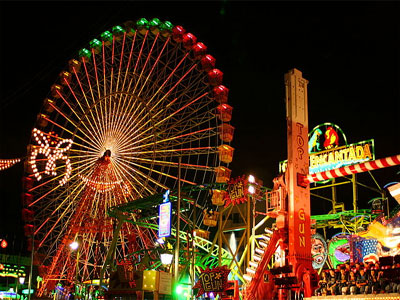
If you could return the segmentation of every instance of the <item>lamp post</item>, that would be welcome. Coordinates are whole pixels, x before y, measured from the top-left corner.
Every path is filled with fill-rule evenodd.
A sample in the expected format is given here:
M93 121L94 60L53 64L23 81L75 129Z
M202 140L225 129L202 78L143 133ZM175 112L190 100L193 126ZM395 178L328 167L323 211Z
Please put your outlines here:
M76 268L75 283L79 282L78 281L79 265L80 246L79 242L76 240L69 245L72 251L76 251L77 249L76 258ZM75 290L75 285L74 288Z
M176 238L175 252L174 259L175 259L174 264L174 280L176 285L179 281L179 265L180 239L180 216L181 196L181 156L179 156L178 159L178 190L177 209L177 213Z
M18 278L18 282L16 288L16 296L18 299L18 287L23 285L25 281L25 277L22 277L22 276ZM18 284L19 282L19 286Z
M162 264L165 265L170 265L172 262L173 258L173 254L168 251L165 252L160 254L160 259Z
M28 300L31 300L31 293L33 270L33 263L35 246L34 239L34 234L32 231L32 237L31 235L32 241L32 243L31 248L32 246L31 252L31 256L30 269L28 281L28 292L29 290L28 296Z

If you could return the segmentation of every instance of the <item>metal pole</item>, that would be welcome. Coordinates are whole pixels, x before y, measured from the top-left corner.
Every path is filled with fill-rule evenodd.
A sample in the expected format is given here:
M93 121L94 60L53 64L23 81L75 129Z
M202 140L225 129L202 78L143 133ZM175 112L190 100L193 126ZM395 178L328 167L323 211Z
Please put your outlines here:
M333 213L336 213L336 202L337 198L336 193L335 178L333 178L332 181L332 209Z
M75 280L77 285L79 281L78 282L79 277L78 279L79 271L79 266L80 250L80 243L78 246L76 262L76 269Z
M193 209L194 209L193 213L193 217L192 230L191 229L192 235L192 247L191 268L192 282L191 280L192 288L195 285L195 246L196 248L195 237L194 232L196 228L195 227L197 216L196 212L197 202L197 198L195 199ZM191 299L195 299L195 294L194 296L193 288L192 291L192 295Z
M31 288L32 280L33 266L34 248L34 233L32 236L32 246L31 257L30 270L28 284L28 300L31 300Z
M177 209L177 213L176 211L177 216L176 235L176 241L174 259L175 259L174 263L175 267L174 271L175 283L179 282L179 254L180 248L179 250L180 238L180 215L181 195L181 158L179 155L178 160L178 190Z
M352 180L353 196L353 210L355 214L357 211L357 197L358 199L357 190L357 181L356 174L352 174Z
M253 196L249 196L248 200L246 204L246 232L247 244L247 248L250 249L251 247L251 225L250 225L252 217L251 216L251 204L253 200ZM246 263L246 265L247 267L251 258L251 251L248 251L247 254L246 259L247 257Z

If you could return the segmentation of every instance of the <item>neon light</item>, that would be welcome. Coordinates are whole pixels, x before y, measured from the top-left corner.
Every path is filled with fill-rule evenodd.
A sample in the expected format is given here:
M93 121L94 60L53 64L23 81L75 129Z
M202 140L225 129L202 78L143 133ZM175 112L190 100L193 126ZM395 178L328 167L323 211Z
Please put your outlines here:
M347 145L347 139L344 133L341 128L337 125L332 123L323 123L313 128L309 135L309 144L308 142L309 149L309 153L313 153L321 151L330 149L334 147L337 147L341 145Z
M319 172L326 171L342 167L356 164L364 162L373 160L375 159L374 144L374 139L368 140L344 146L334 148L314 153L310 153L309 159L310 161L309 170L309 174L314 174ZM279 162L279 172L284 173L287 167L287 160Z
M171 221L172 207L172 203L170 202L166 202L159 205L159 226L158 235L160 238L163 237L169 237L171 234Z
M338 168L345 166L359 163L375 159L374 150L374 141L372 140L365 141L324 151L317 153L310 154L310 168L309 173L312 174L318 172L325 171Z
M73 141L69 139L59 141L56 147L49 147L52 143L45 135L43 132L35 128L33 131L33 135L36 141L41 147L35 147L31 154L29 162L35 177L39 181L43 178L38 170L36 162L38 154L41 154L47 157L47 162L45 168L45 174L49 175L56 176L57 174L55 170L57 160L65 160L65 174L59 182L60 186L65 184L69 178L72 170L70 159L63 153L70 149L72 145ZM65 148L59 148L65 144Z

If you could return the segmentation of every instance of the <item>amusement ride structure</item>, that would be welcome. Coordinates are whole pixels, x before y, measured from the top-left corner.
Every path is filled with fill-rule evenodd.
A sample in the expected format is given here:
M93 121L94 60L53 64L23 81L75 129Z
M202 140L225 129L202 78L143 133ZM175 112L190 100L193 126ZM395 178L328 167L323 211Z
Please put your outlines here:
M222 85L223 72L215 68L215 58L207 53L207 47L182 27L155 19L148 21L144 18L134 22L128 22L104 32L89 42L89 47L81 49L77 58L71 59L45 100L33 131L25 165L23 218L26 223L25 229L43 280L37 293L39 297L46 295L60 282L65 286L101 277L109 277L108 271L101 271L117 225L107 212L112 207L175 189L179 181L192 187L215 182L216 176L226 178L230 171L226 166L232 160L233 148L229 146L234 129L230 124L232 107L227 104L228 88ZM113 260L120 261L129 256L137 262L143 262L145 257L158 262L160 257L154 253L158 220L141 209L134 209L126 217L136 224L126 222L118 228L118 241L114 247ZM190 195L197 208L186 212L193 228L203 220L202 210L209 194L199 191ZM69 247L73 241L78 248L73 250Z
M135 22L129 21L102 33L79 52L79 57L69 60L66 70L61 72L44 103L33 130L25 166L23 209L24 228L34 260L42 280L36 293L38 297L46 297L59 285L72 292L76 286L99 279L100 288L110 283L119 265L134 271L154 270L175 271L175 282L179 282L184 274L189 274L191 288L206 268L228 266L235 293L225 299L239 299L239 289L243 299L299 299L312 296L318 277L318 271L313 265L311 240L316 228L334 227L354 232L371 221L366 212L357 210L357 197L353 195L353 211L346 213L342 204L336 202L336 191L332 189L332 210L328 216L311 216L310 195L318 188L309 184L352 175L353 192L357 184L355 174L400 164L400 155L376 160L369 147L370 141L354 146L354 157L365 155L351 165L310 172L310 161L343 160L343 156L328 153L331 146L337 148L337 133L341 129L333 124L324 124L333 144L327 144L319 157L309 154L322 130L316 127L309 136L308 121L307 81L298 70L292 69L285 75L288 161L274 181L272 189L266 189L254 175L231 179L229 166L234 150L230 145L235 129L230 124L233 108L227 104L229 90L222 83L223 73L215 67L215 58L207 53L207 47L182 27L155 18L149 21L143 18ZM165 233L160 240L161 204L172 203ZM160 262L159 254L175 251L174 266L167 267ZM0 171L18 163L20 159L0 160ZM327 186L334 189L339 183L332 180Z

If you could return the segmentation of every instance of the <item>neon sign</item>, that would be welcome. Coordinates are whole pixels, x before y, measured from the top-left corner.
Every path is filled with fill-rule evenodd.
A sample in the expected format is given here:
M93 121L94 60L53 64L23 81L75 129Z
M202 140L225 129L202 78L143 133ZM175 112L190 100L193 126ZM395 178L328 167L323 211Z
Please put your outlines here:
M224 296L226 291L229 286L227 279L231 269L224 265L222 266L211 269L207 268L205 270L201 270L201 275L200 273L199 279L193 287L193 289L199 289L196 297L200 297L201 295L206 293L208 297L211 294L217 295L215 294L220 294L220 296Z
M171 234L171 225L172 205L170 201L169 203L169 195L170 191L168 189L164 194L163 196L164 200L163 199L164 203L160 204L159 209L159 223L158 236L159 238L164 237L169 237Z
M310 174L329 170L349 165L361 163L366 161L375 159L374 151L374 140L369 140L361 142L352 144L351 145L334 148L330 150L327 150L316 153L310 154L310 165L309 170Z
M325 123L315 127L309 134L309 138L308 147L310 155L309 175L319 172L326 171L375 159L374 146L374 141L373 139L351 144L347 144L347 140L342 130L336 125L332 123ZM279 162L279 172L282 173L286 171L287 165L287 160Z

